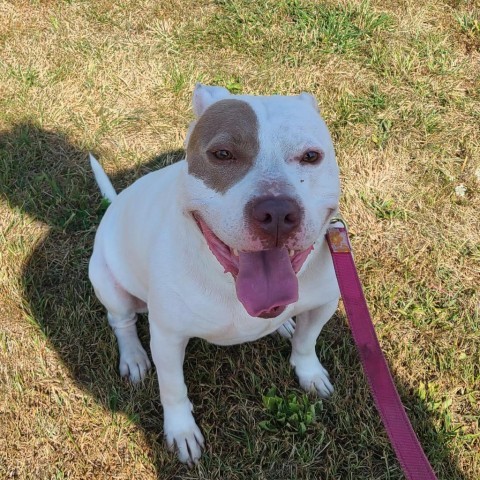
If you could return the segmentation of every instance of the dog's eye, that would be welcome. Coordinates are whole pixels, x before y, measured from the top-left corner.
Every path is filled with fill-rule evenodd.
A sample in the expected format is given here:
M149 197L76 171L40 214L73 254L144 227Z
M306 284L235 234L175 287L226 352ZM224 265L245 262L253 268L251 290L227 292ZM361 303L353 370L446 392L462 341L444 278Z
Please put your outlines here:
M218 151L214 151L213 154L217 159L222 160L228 160L233 159L233 155L230 151L226 150L216 150Z
M304 163L308 163L312 164L313 163L317 163L322 159L323 155L321 153L311 150L313 151L309 151L305 152L303 156L301 161Z

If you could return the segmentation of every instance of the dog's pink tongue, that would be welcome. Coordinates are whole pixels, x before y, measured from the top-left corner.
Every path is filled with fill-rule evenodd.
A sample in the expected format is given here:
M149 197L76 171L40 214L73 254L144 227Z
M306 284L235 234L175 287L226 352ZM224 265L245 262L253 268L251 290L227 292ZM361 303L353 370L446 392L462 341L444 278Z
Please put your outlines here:
M239 271L236 281L236 287L237 297L251 316L256 317L271 310L275 307L284 306L298 301L298 282L288 254L288 250L284 247L271 249L257 252L239 253Z

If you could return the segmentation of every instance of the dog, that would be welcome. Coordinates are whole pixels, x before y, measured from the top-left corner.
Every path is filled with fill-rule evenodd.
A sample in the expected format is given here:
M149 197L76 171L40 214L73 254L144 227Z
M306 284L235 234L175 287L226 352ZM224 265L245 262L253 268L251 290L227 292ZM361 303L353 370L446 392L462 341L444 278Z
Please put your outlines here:
M91 165L102 194L111 202L98 227L89 266L89 276L97 297L107 310L108 320L117 338L120 356L119 373L134 382L142 381L152 364L138 337L136 327L137 313L149 312L151 356L156 367L164 416L164 435L169 448L176 451L180 461L191 465L198 462L205 444L204 438L194 418L183 375L185 348L190 338L198 337L219 345L230 345L255 340L277 331L291 338L291 362L302 388L326 398L333 390L328 374L316 356L315 345L322 328L337 309L340 294L331 257L324 236L329 223L338 211L340 190L339 173L331 137L313 96L305 93L293 96L266 96L232 95L226 88L196 84L193 95L194 120L188 130L185 143L186 159L140 178L118 195L99 163L91 156Z

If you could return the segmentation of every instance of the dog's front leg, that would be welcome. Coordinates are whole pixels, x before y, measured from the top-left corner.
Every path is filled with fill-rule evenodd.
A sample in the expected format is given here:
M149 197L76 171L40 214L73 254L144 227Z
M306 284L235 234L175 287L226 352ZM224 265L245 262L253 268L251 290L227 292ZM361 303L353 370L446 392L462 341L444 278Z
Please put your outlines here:
M173 333L161 331L157 326L151 324L151 350L158 377L161 401L164 413L164 434L168 447L172 452L176 447L179 460L191 466L199 461L204 445L204 438L194 419L192 413L193 407L187 395L187 388L184 381L183 366L186 345L189 339Z
M338 305L338 300L336 300L310 311L297 315L296 320L296 325L292 340L292 351L290 362L294 368L300 384L303 389L315 392L322 397L328 397L333 391L333 386L331 385L328 373L319 360L316 354L315 348L317 339L323 327L335 312Z

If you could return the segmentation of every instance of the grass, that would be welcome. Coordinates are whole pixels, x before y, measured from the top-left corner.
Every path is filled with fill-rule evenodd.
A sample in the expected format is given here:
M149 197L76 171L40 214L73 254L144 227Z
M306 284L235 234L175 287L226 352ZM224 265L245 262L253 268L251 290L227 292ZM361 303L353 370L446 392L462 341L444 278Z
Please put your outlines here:
M118 378L116 343L87 279L87 265L96 227L105 209L88 168L87 153L90 149L100 157L119 190L143 174L180 159L186 127L191 119L190 98L195 81L228 86L231 91L258 94L311 92L316 95L335 142L342 178L342 211L349 223L357 262L382 345L415 428L440 479L478 479L480 475L480 357L479 305L480 257L478 212L480 207L480 62L479 11L474 2L321 1L295 0L252 2L244 0L193 1L20 1L0 3L0 349L0 477L26 479L178 478L185 479L403 479L371 398L341 309L318 341L318 353L334 379L336 394L320 404L300 391L288 365L289 345L281 339L271 337L249 344L221 349L195 339L188 347L185 372L196 415L210 445L201 464L190 472L165 451L162 440L162 414L154 372L141 388L133 388ZM149 344L146 319L139 325L144 344Z

